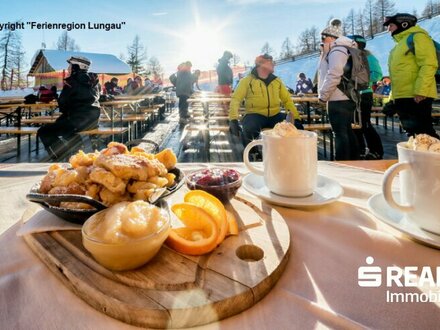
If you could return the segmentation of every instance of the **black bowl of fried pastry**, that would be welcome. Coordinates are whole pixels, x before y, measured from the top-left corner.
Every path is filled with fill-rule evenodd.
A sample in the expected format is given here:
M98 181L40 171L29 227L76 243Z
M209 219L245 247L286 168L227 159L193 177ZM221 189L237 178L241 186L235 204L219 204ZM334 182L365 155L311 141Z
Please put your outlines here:
M38 203L46 210L68 221L82 224L93 214L114 204L124 201L144 200L156 202L168 196L179 189L184 181L184 174L176 166L177 159L172 150L166 149L156 154L147 153L141 147L134 147L129 150L122 143L110 142L107 147L99 152L87 153L80 151L71 157L68 164L54 164L50 166L46 175L40 182L36 184L26 196L28 200ZM160 191L160 198L156 197Z

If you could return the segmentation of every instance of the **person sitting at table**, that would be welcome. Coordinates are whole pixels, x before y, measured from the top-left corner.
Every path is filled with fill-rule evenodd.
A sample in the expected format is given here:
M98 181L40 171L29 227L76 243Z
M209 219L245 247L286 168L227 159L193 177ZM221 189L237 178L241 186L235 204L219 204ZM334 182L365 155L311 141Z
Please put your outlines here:
M130 83L131 84L127 85L127 94L130 95L137 95L141 92L143 88L143 84L142 79L140 76L136 76Z
M119 86L118 85L118 78L114 77L112 79L104 84L105 92L105 94L110 95L117 95L121 94L121 90Z
M377 94L389 96L391 92L391 80L388 76L384 76L382 79L380 86L378 86L375 92Z
M123 93L125 94L129 94L127 93L131 92L132 88L132 84L133 80L132 78L128 78L126 84L123 89Z
M64 81L64 86L58 99L58 103L61 114L54 123L44 125L38 131L38 136L42 142L51 159L56 160L62 159L68 156L69 152L75 152L77 147L81 144L81 139L77 133L86 130L97 128L100 114L100 106L99 101L100 92L98 75L88 72L91 63L89 59L79 56L73 56L67 61L69 64L68 71L69 75Z
M300 73L298 77L297 84L296 82L295 94L303 94L312 93L313 85L313 84L310 78L307 78L305 74L304 73Z
M229 125L231 134L239 137L240 127L238 121L240 104L245 99L245 115L242 120L243 132L243 141L245 146L250 142L258 137L262 129L267 128L273 128L275 124L286 119L286 114L280 112L280 104L282 103L287 112L293 113L295 124L298 128L302 128L299 114L286 87L280 78L274 75L274 64L272 56L265 54L255 58L255 66L252 70L249 75L241 79L232 96L229 111Z
M44 86L41 86L38 91L37 95L39 103L40 102L45 103L49 103L57 99L57 93L56 86L53 86L49 89Z

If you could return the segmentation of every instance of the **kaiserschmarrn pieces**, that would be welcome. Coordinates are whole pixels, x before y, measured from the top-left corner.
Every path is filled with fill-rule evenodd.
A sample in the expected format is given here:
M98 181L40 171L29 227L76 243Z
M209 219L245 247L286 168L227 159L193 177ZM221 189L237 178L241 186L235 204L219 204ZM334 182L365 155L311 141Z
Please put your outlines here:
M90 181L100 184L106 188L113 193L122 194L125 192L126 184L123 180L117 177L110 172L103 168L99 167L94 167L90 173Z
M47 194L73 194L89 196L109 206L122 201L147 200L158 189L175 185L176 175L167 171L175 167L177 159L171 149L166 149L156 155L148 153L140 147L134 147L129 151L125 145L117 142L110 142L106 148L99 152L87 153L80 151L69 159L70 166L54 164L50 167L47 174L41 181L39 192ZM75 209L89 208L87 204L72 202L63 202L59 206Z

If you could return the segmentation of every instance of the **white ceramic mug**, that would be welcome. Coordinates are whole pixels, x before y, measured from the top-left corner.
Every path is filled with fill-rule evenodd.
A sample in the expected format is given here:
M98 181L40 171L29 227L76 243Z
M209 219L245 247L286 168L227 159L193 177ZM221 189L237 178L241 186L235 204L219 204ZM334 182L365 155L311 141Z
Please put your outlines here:
M310 195L314 192L317 184L317 134L313 132L301 131L301 136L287 137L282 137L271 134L273 130L268 130L261 133L262 139L254 141L248 144L244 151L243 157L245 164L250 171L256 174L264 177L264 181L269 190L276 194L291 197L302 197ZM249 152L251 148L262 144L263 152L263 171L253 166L249 161Z
M411 150L406 147L406 142L402 142L397 144L398 155L399 163L392 166L385 172L382 187L384 198L391 207L405 213L410 221L414 222L422 228L433 233L440 234L440 154L422 151ZM399 204L394 198L392 192L392 184L394 177L399 173L400 179L400 202L404 204Z

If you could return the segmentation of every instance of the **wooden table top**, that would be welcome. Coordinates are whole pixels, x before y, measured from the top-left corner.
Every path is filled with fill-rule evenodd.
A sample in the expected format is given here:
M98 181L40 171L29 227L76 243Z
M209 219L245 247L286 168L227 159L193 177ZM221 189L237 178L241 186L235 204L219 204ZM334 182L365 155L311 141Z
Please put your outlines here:
M316 96L294 96L292 97L291 97L294 102L299 102L297 103L306 102L312 102L317 103L319 102L319 98Z
M388 160L369 160L347 161L337 161L337 163L359 168L384 172L385 171L391 166L398 162L398 160L396 159L392 159Z

